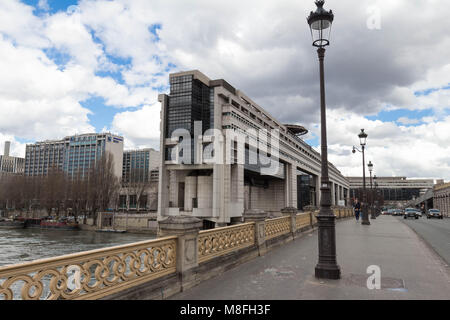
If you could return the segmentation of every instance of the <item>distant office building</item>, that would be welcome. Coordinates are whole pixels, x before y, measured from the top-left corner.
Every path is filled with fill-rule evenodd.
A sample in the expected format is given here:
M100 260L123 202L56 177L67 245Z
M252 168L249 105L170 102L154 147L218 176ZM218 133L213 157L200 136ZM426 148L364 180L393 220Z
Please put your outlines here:
M123 160L122 187L120 191L119 202L119 209L124 210L149 210L153 211L157 210L158 192L158 182L160 153L152 148L144 148L146 149L130 150L124 151Z
M123 156L123 161L122 182L125 184L131 182L145 182L153 180L153 181L158 178L159 152L151 148L144 148L146 149L128 150L124 151Z
M10 156L10 141L6 141L4 147L4 154L0 156L0 175L11 174L23 174L24 172L24 167L25 159L23 158Z
M377 177L377 180L372 179L372 187L375 188L375 180L377 184L377 192L383 196L385 205L394 205L401 206L414 199L418 198L426 193L426 191L433 188L434 184L434 179L408 179L405 177ZM347 177L350 183L351 195L352 198L358 197L361 198L358 194L363 188L363 177ZM370 189L370 177L366 177L366 189Z
M280 214L281 208L290 207L302 209L309 205L318 206L320 197L321 155L298 136L308 131L301 126L283 124L243 93L222 79L212 80L197 70L170 74L170 95L159 94L161 105L161 124L159 194L158 221L172 215L184 215L202 218L206 226L221 226L241 220L245 212L254 209L263 210L274 215ZM329 163L329 174L333 205L345 204L349 196L349 187L347 179L333 165ZM228 144L213 136L212 132L216 132L225 139L238 135L247 140L244 144L234 140L228 149ZM265 153L260 134L266 134L276 141L270 146L271 154ZM220 161L210 162L217 155L223 155ZM264 170L268 167L275 167L274 171ZM250 139L253 145L260 143L257 147L249 146Z
M49 140L32 144L26 145L25 166L25 175L32 176L43 175L47 175L51 168L57 168L67 173L69 177L73 177L78 174L85 176L93 165L101 156L107 152L112 154L114 162L114 173L118 178L122 178L123 152L123 137L107 133L90 133L65 137L63 140Z

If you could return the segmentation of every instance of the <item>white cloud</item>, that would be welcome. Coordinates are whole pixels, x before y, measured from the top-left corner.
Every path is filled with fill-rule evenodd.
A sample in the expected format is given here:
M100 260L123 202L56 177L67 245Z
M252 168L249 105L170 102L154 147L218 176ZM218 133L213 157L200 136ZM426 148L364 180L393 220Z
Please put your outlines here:
M168 83L168 63L178 65L175 71L199 69L211 78L223 78L244 92L281 121L304 124L311 132L309 136L321 136L316 125L320 120L317 54L311 45L306 19L299 19L314 9L314 3L290 0L272 1L238 1L218 2L203 0L193 2L157 0L81 0L65 12L35 16L32 7L15 0L0 0L0 134L29 139L59 138L68 134L95 130L87 117L91 110L82 107L81 102L93 96L102 97L115 115L110 128L124 135L127 147L150 146L159 147L159 110L156 91L151 87L165 87ZM447 18L448 4L432 0L425 2L399 1L371 1L330 0L325 4L335 12L332 42L326 57L326 80L330 159L349 174L356 174L360 160L353 154L351 162L343 150L351 151L351 144L358 144L357 135L362 126L369 133L368 154L385 174L444 175L449 165L448 135L450 90L443 90L450 82L450 65L444 52L450 52L450 22ZM370 121L363 117L383 110L399 108L414 110L432 109L431 115L418 120L401 117L395 122ZM374 5L381 9L381 30L367 30L367 7ZM158 31L159 42L149 29L156 24L162 26ZM120 81L108 76L99 76L100 72L120 74ZM424 92L430 88L440 89L417 97L414 92ZM38 5L45 10L49 2L41 0ZM118 108L137 107L137 111L123 111ZM66 60L64 66L54 63L61 57ZM44 52L56 53L51 61ZM409 15L398 16L400 8ZM443 10L434 10L437 5Z
M345 176L362 176L362 158L359 152L355 154L351 153L353 144L359 148L359 140L357 136L362 127L368 135L365 153L366 163L370 160L374 165L374 173L378 176L404 176L411 177L444 178L450 181L450 144L450 116L446 116L443 120L415 126L399 126L392 122L372 121L360 116L340 110L330 110L327 115L328 127L328 134L329 160L338 167Z
M0 132L0 155L4 155L4 145L6 141L7 141L11 142L10 147L10 156L23 157L24 157L26 145L25 143L22 143L16 140L14 136L10 135L5 135Z
M48 0L39 0L38 5L37 3L38 8L39 8L46 11L50 10L50 7L47 1Z
M417 124L421 121L418 119L413 119L406 117L401 117L397 119L397 123L398 122L405 125Z
M127 111L116 114L112 123L112 130L115 131L124 136L125 149L148 147L152 147L159 150L160 126L160 104L158 103L153 105L146 105L136 111Z

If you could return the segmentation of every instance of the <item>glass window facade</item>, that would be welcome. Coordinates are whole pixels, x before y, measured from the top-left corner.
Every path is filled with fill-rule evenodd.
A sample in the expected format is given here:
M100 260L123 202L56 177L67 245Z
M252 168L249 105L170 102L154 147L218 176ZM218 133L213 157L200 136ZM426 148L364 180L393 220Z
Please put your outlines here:
M192 139L194 136L194 121L202 121L202 132L213 127L214 119L214 89L206 85L202 82L196 79L191 75L184 75L186 76L170 77L170 91L166 122L166 138L170 138L175 130L183 128L190 132ZM170 160L170 152L166 151L166 160ZM193 149L191 153L193 162L194 153Z

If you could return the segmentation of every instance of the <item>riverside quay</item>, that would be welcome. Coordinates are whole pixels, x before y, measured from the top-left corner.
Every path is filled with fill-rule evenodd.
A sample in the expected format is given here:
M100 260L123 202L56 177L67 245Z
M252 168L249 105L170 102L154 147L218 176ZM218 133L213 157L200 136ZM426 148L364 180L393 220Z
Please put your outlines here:
M197 70L170 74L170 94L161 94L158 98L161 103L160 173L159 186L158 222L169 216L190 216L202 219L206 229L241 222L245 212L251 210L263 210L269 214L278 213L283 208L303 209L307 206L318 206L320 194L321 155L299 137L308 131L302 126L281 123L242 92L223 79L212 80ZM332 194L332 205L349 205L349 182L333 164L329 163L329 172Z

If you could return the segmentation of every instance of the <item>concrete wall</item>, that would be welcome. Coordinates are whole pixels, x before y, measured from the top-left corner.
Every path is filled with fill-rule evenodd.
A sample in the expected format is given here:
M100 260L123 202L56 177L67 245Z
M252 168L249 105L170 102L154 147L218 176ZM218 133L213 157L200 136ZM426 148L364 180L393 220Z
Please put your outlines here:
M246 209L259 209L267 211L279 211L285 207L285 191L284 193L285 184L284 180L278 179L271 179L267 188L246 185L244 187L245 201L246 205Z

